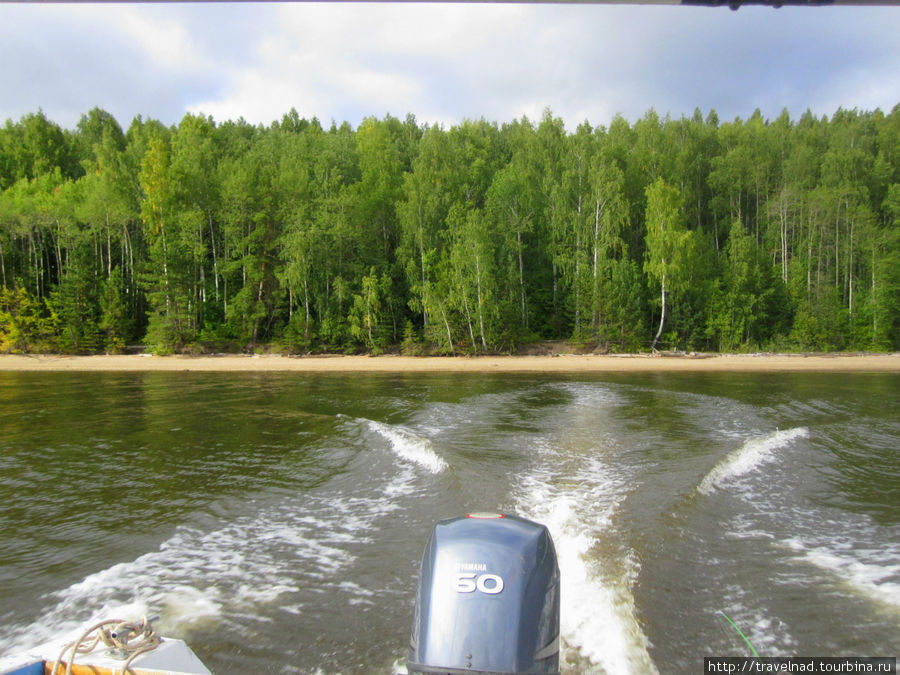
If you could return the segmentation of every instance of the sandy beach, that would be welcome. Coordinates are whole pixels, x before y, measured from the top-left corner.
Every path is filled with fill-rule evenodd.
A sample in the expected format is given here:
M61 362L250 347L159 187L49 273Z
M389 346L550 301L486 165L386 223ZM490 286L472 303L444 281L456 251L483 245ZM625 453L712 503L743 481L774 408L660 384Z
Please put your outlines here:
M738 355L585 355L426 357L413 357L392 355L372 356L317 356L241 355L177 356L128 355L72 356L54 355L0 355L0 371L96 371L101 372L160 371L238 372L247 371L298 372L372 372L395 373L429 372L592 373L647 372L900 372L900 354L877 354L792 355L784 354Z

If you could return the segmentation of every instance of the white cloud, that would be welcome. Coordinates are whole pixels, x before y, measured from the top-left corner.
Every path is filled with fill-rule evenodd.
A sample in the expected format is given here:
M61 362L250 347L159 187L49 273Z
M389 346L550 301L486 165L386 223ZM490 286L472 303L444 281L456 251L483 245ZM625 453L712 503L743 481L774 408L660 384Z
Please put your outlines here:
M738 12L704 8L577 5L328 3L155 5L21 6L0 4L0 114L16 118L39 108L69 127L94 104L104 106L124 123L137 114L175 124L186 111L267 124L295 106L302 116L357 123L365 116L414 113L420 121L451 123L478 116L503 123L524 114L537 119L548 106L573 129L583 120L606 125L617 111L634 121L651 107L674 116L715 108L722 119L748 115L758 106L771 118L787 106L795 117L808 107L818 114L831 114L837 106L890 109L897 103L900 86L900 15L894 8L857 8L842 12L826 8L743 8Z
M512 50L514 45L498 43L497 36L522 23L522 8L514 6L418 5L329 5L300 3L278 6L279 31L261 41L247 65L232 72L232 85L220 100L206 100L191 104L190 110L210 112L215 118L234 117L238 111L249 121L267 123L293 106L305 116L336 117L349 114L355 124L365 115L389 112L400 115L412 111L425 121L462 117L446 108L474 107L482 96L481 83L497 83L492 74L504 53ZM458 100L465 95L473 96L471 102Z
M72 128L81 115L96 105L107 109L126 127L133 116L158 117L167 122L177 121L184 113L185 91L200 93L216 86L217 76L211 65L213 60L195 47L191 27L180 15L168 13L161 7L102 5L0 5L0 117L18 118L41 107L53 120Z
M98 6L82 6L82 11L89 12L95 20L108 22L112 30L120 30L137 43L156 64L167 69L195 69L207 65L194 48L186 27L173 18L152 15L140 7L132 5Z
M210 115L218 122L243 118L249 122L267 124L276 119L294 107L303 115L312 116L310 112L323 106L313 90L305 89L296 83L279 79L271 74L248 68L233 72L230 77L229 93L225 97L192 102L187 107L188 112Z

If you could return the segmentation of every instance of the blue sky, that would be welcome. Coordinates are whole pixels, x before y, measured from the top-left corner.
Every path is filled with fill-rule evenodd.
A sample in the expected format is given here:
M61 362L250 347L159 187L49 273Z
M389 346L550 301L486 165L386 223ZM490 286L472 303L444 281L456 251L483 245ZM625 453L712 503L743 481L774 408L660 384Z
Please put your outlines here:
M808 108L818 115L831 114L839 107L888 111L900 101L900 7L744 8L738 10L658 6L504 4L243 3L137 4L0 4L0 121L40 110L69 129L94 105L110 111L125 128L136 114L174 124L189 112L267 124L294 106L302 116L357 124L366 116L414 114L420 122L455 123L467 117L505 122L526 115L536 119L547 106L572 129L585 119L596 125L607 124L617 112L634 122L650 108L673 117L714 109L722 120L749 116L757 107L770 119L786 107L795 119Z

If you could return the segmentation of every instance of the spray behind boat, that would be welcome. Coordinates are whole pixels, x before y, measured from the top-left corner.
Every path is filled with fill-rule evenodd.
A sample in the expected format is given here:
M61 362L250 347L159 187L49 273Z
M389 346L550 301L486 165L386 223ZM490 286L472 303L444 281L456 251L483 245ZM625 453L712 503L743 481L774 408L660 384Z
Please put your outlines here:
M412 673L525 673L542 674L559 672L559 628L560 606L559 571L553 543L546 526L515 516L490 513L473 513L436 523L424 552L411 637L408 671Z

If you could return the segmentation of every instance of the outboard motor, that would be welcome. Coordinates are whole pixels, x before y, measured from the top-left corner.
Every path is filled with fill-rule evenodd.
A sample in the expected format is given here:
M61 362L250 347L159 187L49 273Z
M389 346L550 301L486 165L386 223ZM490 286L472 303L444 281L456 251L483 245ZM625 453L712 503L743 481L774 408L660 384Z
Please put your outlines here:
M508 673L546 674L559 672L559 636L560 606L559 573L555 549L546 526L515 516L490 513L473 513L437 523L424 551L411 637L408 672L429 674Z

